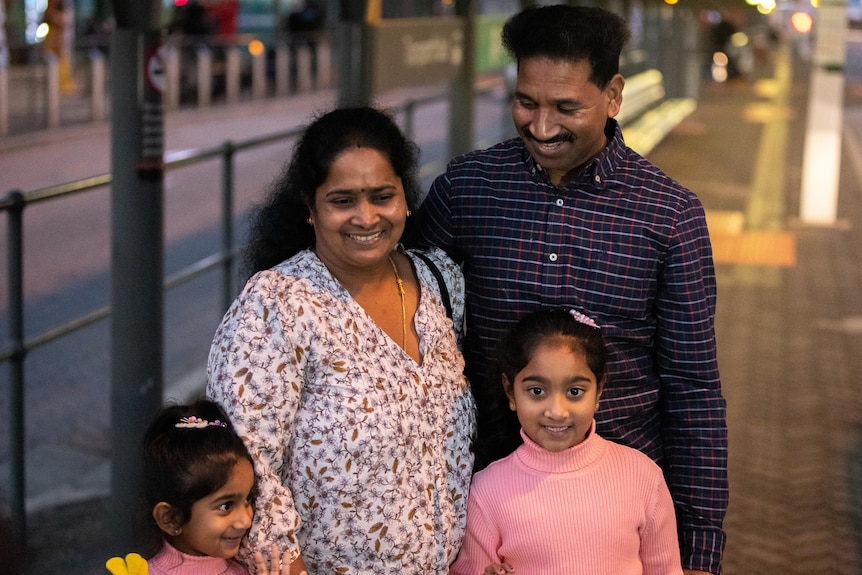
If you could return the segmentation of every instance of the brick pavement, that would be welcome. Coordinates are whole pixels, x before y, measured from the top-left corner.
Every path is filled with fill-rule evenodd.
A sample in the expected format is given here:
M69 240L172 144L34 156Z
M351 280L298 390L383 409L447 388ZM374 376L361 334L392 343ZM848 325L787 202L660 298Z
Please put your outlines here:
M657 165L698 193L708 211L716 254L719 293L716 323L721 374L728 405L731 499L726 524L728 543L724 565L725 575L817 574L850 575L862 572L862 398L857 378L862 368L862 227L862 147L862 92L858 86L847 85L845 138L837 224L830 227L801 226L798 216L808 71L804 64L795 61L786 97L764 96L764 82L705 86L697 108L650 156ZM774 133L783 134L778 149L764 150L764 141ZM769 74L759 80L775 81Z

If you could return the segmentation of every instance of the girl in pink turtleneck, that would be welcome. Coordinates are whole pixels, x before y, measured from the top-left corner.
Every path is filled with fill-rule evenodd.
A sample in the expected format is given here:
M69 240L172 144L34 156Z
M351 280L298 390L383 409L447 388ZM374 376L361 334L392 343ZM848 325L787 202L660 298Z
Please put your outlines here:
M469 494L466 533L461 552L449 572L456 575L491 575L495 573L589 575L682 575L673 503L660 468L641 452L606 440L596 434L594 417L606 379L606 349L599 327L588 317L574 310L542 310L524 317L503 340L500 355L503 387L511 410L517 414L523 444L513 453L475 474Z

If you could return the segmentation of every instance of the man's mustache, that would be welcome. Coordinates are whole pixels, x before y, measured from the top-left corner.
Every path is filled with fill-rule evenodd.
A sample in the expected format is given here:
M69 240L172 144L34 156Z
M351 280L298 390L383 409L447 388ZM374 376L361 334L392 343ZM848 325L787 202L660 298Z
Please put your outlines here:
M552 144L564 142L574 142L574 136L569 132L563 132L549 139L545 140L540 139L534 136L528 128L523 128L524 136L540 144Z

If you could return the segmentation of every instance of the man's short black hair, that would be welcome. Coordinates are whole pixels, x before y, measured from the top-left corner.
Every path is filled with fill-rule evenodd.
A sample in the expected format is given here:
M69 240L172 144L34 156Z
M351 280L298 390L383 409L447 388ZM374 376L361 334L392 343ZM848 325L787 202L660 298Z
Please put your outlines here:
M511 17L506 23L502 32L503 46L518 63L522 58L541 57L574 62L584 60L589 61L591 69L590 81L601 88L605 87L619 70L619 61L622 50L630 37L630 32L624 20L612 12L596 7L561 5L532 6Z

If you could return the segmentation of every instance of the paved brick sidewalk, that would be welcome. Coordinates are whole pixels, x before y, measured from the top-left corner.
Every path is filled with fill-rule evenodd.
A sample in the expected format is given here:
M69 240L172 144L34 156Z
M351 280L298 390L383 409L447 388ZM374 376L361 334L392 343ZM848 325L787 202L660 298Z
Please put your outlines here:
M677 179L697 192L713 217L709 220L717 257L727 239L717 238L712 223L737 219L737 250L726 251L717 266L719 282L717 333L724 394L729 404L731 503L726 522L728 545L724 563L725 575L817 574L850 575L862 572L862 394L858 381L862 368L862 174L862 100L858 87L848 86L845 116L845 140L839 201L839 220L834 227L806 227L798 221L808 70L797 61L786 99L764 97L763 83L705 87L696 111L655 150L650 158ZM785 130L778 157L764 156L763 141L776 129Z

